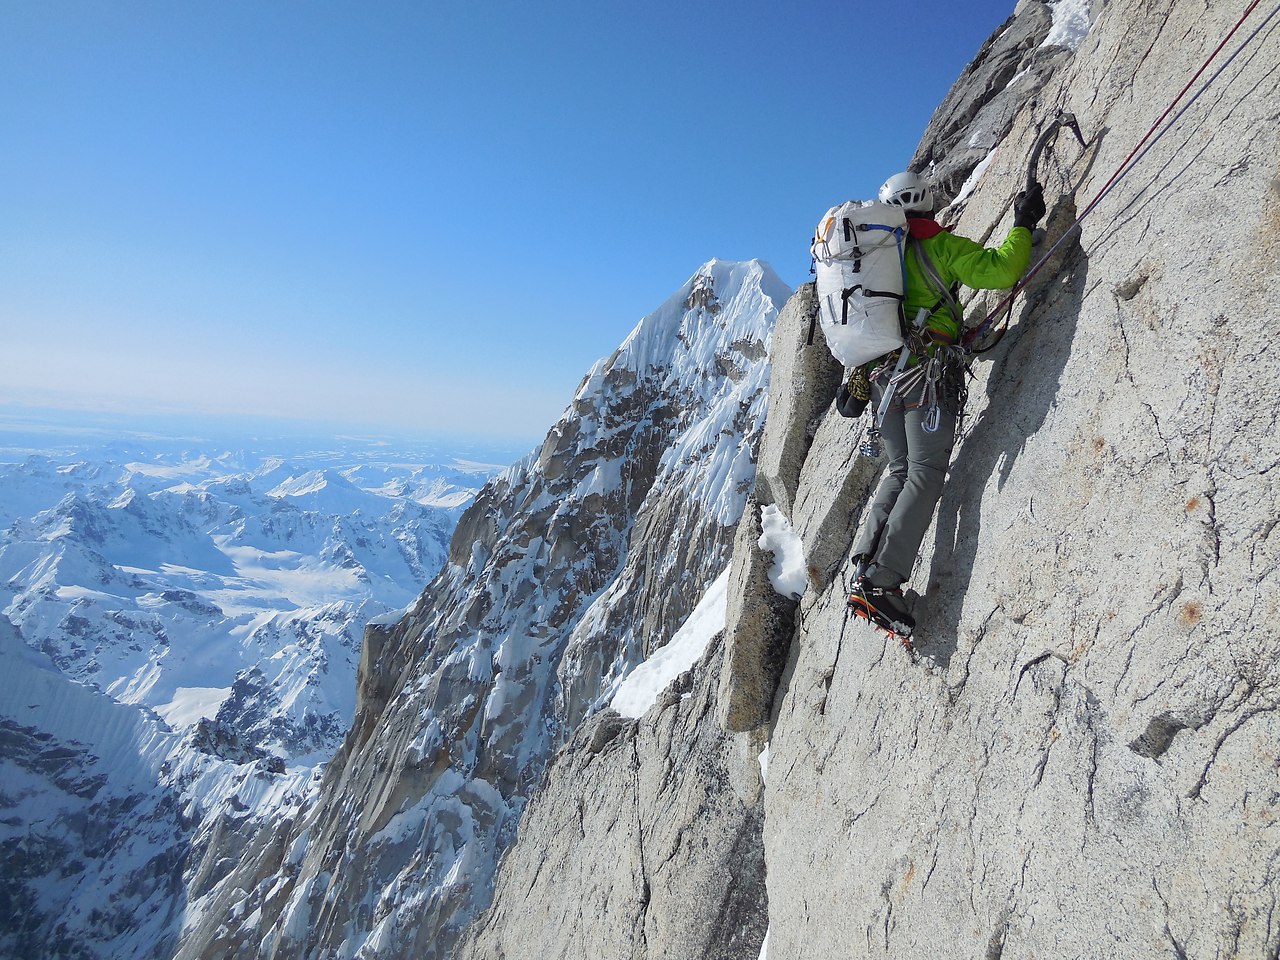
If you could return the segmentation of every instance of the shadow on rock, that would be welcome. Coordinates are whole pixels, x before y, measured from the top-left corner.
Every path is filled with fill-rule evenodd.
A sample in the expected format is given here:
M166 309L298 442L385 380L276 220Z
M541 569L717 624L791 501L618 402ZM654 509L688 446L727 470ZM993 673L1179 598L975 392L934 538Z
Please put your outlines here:
M1001 490L1028 438L1040 429L1054 403L1072 343L1087 284L1088 261L1076 238L1055 259L1025 291L1026 299L1001 346L991 355L997 365L987 380L987 404L960 441L938 511L935 540L927 581L927 598L919 609L919 653L946 668L957 648L961 610L970 582L979 541L982 499L992 477ZM1051 236L1077 217L1073 201L1067 200L1057 206L1049 218Z

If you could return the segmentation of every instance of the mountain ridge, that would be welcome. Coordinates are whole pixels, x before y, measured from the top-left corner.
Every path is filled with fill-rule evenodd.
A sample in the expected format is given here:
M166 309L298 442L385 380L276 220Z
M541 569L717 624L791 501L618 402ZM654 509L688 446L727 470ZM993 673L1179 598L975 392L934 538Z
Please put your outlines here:
M366 952L445 957L466 923L487 900L496 859L514 838L522 811L550 756L648 650L669 639L722 568L753 470L751 449L766 414L767 351L778 299L790 293L763 263L710 261L637 325L614 353L592 367L542 445L488 483L458 522L445 567L400 623L377 625L366 631L355 720L314 804L289 823L264 820L246 840L248 855L221 876L185 932L179 957L216 956L260 942L262 955L283 957L358 942ZM285 846L306 838L305 854L293 868L277 860ZM235 918L260 911L264 929L247 927ZM266 884L278 870L284 881Z

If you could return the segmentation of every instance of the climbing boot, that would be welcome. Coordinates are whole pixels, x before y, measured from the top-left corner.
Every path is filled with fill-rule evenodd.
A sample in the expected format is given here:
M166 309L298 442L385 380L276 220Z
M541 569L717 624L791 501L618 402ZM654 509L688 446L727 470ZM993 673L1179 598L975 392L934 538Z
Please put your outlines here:
M897 587L890 588L874 585L861 576L855 583L855 588L848 600L848 607L854 614L867 620L874 625L893 634L906 646L910 646L910 638L915 626L915 621L907 607L901 589Z
M864 580L872 560L871 556L867 554L858 554L853 556L853 576L856 583Z

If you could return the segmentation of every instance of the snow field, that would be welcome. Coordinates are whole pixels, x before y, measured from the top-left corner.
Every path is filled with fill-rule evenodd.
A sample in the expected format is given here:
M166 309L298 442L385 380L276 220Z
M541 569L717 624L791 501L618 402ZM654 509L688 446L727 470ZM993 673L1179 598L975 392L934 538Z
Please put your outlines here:
M212 688L208 687L178 687L172 700L155 708L157 712L171 728L177 729L193 725L203 718L213 719L216 715L218 708L231 692L231 687Z

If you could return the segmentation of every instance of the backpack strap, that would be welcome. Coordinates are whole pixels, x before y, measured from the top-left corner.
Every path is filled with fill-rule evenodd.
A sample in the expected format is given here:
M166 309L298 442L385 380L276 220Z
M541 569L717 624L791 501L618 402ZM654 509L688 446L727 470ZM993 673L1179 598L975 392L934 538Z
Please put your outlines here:
M928 254L922 242L913 236L910 241L918 262L930 286L940 299L947 307L957 325L958 329L963 333L964 325L963 309L959 304L954 293L943 281L937 268Z

